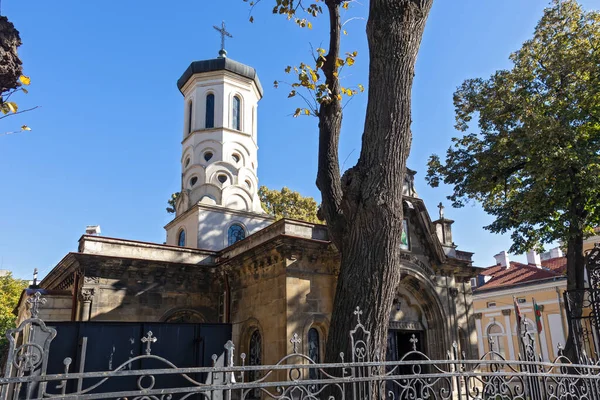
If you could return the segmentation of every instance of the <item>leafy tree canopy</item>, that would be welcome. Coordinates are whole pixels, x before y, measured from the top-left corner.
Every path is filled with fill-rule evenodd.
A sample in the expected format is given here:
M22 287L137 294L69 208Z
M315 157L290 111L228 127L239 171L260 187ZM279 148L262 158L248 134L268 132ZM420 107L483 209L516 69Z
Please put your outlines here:
M28 281L14 278L9 274L4 276L0 276L0 352L1 354L7 344L7 340L5 336L6 331L14 327L15 325L15 316L12 312L16 306L22 292L27 287Z
M457 130L467 132L474 117L478 122L477 132L454 138L443 162L437 154L429 158L427 179L430 186L437 187L441 181L454 187L450 197L454 207L462 207L470 200L480 202L486 212L494 216L495 220L486 229L496 233L512 232L513 243L510 252L520 253L556 240L566 241L592 233L592 228L600 223L600 12L587 12L574 0L554 0L537 25L532 39L525 42L521 48L510 56L513 66L511 70L500 70L487 79L467 79L454 94Z
M258 193L263 209L268 213L276 217L277 220L284 218L288 218L301 220L313 223L322 223L317 216L318 206L316 201L311 197L304 197L299 193L284 187L279 191L270 189L265 186L260 186Z
M261 186L258 191L259 196L262 208L269 214L274 216L278 220L282 218L288 218L301 220L313 223L324 223L317 217L318 207L317 202L311 197L303 197L300 193L284 187L280 190L271 190L265 186ZM176 203L181 192L174 192L168 200L168 206L165 210L169 213L176 213Z

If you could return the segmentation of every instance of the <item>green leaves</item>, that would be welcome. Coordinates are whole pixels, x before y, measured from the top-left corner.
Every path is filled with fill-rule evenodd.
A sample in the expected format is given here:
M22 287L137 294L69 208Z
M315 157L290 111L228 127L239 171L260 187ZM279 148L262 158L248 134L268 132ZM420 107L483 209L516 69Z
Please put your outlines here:
M168 207L165 209L168 213L172 214L176 213L176 207L177 201L181 194L181 192L176 192L171 195L171 196L168 201Z
M486 229L496 233L510 233L514 243L509 251L519 253L544 243L567 239L572 234L567 227L574 223L584 231L600 224L600 54L600 13L583 11L574 0L555 1L546 9L531 39L510 56L513 65L510 70L499 70L487 79L469 79L457 88L453 98L456 118L456 129L466 134L453 138L444 160L433 154L428 161L427 182L434 188L442 182L453 187L453 193L449 198L457 208L471 201L479 202L495 219ZM474 127L477 133L465 133ZM472 127L474 118L478 124Z
M284 187L279 191L270 189L265 186L260 186L258 193L263 209L269 214L274 216L278 220L282 218L291 218L313 223L322 223L317 216L317 202L311 197L304 197L297 192Z
M8 343L5 334L7 330L15 327L15 320L16 318L13 311L17 304L23 290L28 286L28 282L24 280L13 278L11 274L0 276L0 353L4 352Z

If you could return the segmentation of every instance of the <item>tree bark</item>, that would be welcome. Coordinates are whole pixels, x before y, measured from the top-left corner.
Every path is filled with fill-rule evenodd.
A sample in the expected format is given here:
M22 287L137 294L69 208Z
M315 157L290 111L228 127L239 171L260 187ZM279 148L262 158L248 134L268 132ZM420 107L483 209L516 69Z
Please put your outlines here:
M573 322L578 320L582 316L583 300L585 284L585 276L584 272L585 262L585 258L583 252L583 243L584 239L583 232L585 213L583 206L579 205L577 200L579 196L575 196L575 200L571 210L573 217L569 227L569 239L567 243L567 291L573 291L570 298L569 309L571 314L569 317L568 336L564 353L572 362L577 362L577 352L575 338L575 333L572 327ZM576 184L574 184L574 189L579 192ZM582 343L581 337L577 342Z
M388 323L393 299L400 280L400 243L403 216L402 193L405 169L411 142L411 91L416 59L425 25L433 0L371 0L367 28L370 62L368 100L361 152L357 165L346 172L340 182L337 149L341 119L341 108L336 101L320 108L320 142L317 184L323 196L323 209L332 240L341 252L341 263L326 349L326 361L339 361L339 352L345 352L345 360L351 360L349 349L349 331L356 323L353 312L357 306L364 310L360 320L371 333L371 357L385 359ZM333 14L332 24L339 24L339 14ZM331 18L332 4L336 1L327 1ZM331 49L326 61L331 62ZM332 27L332 32L339 29L338 25Z

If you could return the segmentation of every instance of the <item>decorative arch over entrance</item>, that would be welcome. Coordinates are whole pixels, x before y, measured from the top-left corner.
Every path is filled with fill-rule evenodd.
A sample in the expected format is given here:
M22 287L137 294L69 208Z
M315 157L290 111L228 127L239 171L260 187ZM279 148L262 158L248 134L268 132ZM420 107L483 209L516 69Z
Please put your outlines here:
M204 316L199 312L195 310L191 309L179 309L175 310L172 310L166 313L161 319L162 322L173 323L202 323L206 322Z
M415 334L417 349L427 354L433 359L444 359L449 348L448 325L439 296L437 295L435 286L431 280L420 272L407 265L400 282L390 317L388 341L388 347L393 346L388 352L388 357L397 358L412 349L413 342L408 342Z

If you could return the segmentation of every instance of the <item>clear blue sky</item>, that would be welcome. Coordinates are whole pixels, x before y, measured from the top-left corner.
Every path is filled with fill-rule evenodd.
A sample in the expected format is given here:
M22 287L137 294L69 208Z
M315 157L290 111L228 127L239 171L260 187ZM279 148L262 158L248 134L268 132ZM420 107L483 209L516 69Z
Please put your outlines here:
M10 131L25 123L34 129L30 132L0 137L0 268L13 270L18 277L29 277L36 266L43 275L69 251L76 251L78 239L88 224L101 224L102 235L163 243L165 236L163 226L171 219L164 209L169 195L179 189L181 138L184 105L175 83L191 61L216 57L220 39L211 26L225 20L234 38L226 46L231 58L255 67L266 91L259 107L259 182L272 188L288 187L321 199L315 185L317 144L316 119L290 117L298 102L287 99L287 89L273 89L272 81L285 79L284 66L310 60L310 43L316 48L327 43L325 19L317 20L312 31L302 30L280 17L271 15L272 0L263 0L254 11L255 22L250 25L248 5L241 0L115 1L80 1L3 0L2 11L19 29L24 44L20 49L25 73L33 78L29 95L18 97L21 107L40 105L41 109L0 121L1 131ZM432 153L444 153L455 133L452 93L465 78L489 76L494 70L509 67L508 55L530 36L547 0L435 0L419 55L413 91L413 144L408 166L417 170L417 190L435 217L435 205L448 194L448 188L429 189L424 180L426 158ZM455 220L454 238L460 249L475 252L476 266L492 265L494 254L509 247L511 239L486 232L481 228L492 220L476 206L455 210L447 207L446 216ZM339 155L346 169L354 164L359 153L366 98L364 94L354 99L346 108ZM346 25L349 35L344 37L343 50L359 52L356 65L344 73L347 84L367 83L368 62L364 20L356 19ZM367 7L356 5L345 18L367 16ZM600 6L599 0L581 1L588 8Z

